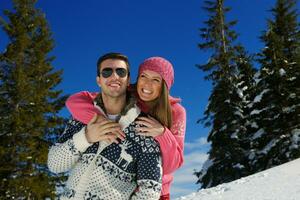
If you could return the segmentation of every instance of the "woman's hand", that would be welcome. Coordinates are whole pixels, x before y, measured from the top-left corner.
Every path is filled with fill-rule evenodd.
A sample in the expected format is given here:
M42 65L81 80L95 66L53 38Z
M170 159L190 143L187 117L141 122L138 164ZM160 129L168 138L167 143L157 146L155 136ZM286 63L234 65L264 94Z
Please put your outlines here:
M135 128L137 134L146 136L150 136L155 137L163 134L165 128L164 127L161 123L154 118L150 116L146 117L138 117L138 119L136 122L136 124L140 125L140 127Z

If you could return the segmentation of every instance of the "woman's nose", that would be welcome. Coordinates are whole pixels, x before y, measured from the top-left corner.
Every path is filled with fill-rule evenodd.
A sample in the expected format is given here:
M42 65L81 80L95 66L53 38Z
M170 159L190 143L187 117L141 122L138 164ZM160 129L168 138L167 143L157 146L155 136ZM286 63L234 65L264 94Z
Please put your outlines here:
M151 87L152 86L152 82L150 80L146 80L144 84L149 87Z

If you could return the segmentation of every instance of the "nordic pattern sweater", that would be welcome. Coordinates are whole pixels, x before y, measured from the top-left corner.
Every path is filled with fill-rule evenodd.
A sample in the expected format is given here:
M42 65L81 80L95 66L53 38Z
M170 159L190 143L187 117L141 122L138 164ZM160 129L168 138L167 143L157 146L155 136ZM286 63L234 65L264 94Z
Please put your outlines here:
M144 137L135 134L134 129L137 125L134 123L134 119L139 116L140 112L136 106L128 111L125 115L120 118L119 122L126 136L125 140L118 144L112 143L110 145L104 142L99 142L92 144L88 143L85 137L85 124L72 118L68 123L63 134L54 146L51 147L48 155L48 166L50 170L55 173L70 172L64 191L60 199L75 199L120 200L136 199L155 200L159 199L161 191L161 181L162 171L159 144L150 137Z
M177 169L181 167L184 161L184 142L186 126L186 112L183 106L180 105L180 100L176 98L170 96L170 100L172 112L172 116L173 120L171 128L169 130L166 126L163 134L154 138L158 143L159 143L162 157L163 176L162 181L162 190L161 195L170 194L170 187L173 180L173 174ZM66 105L69 110L74 118L82 122L87 123L90 121L95 113L102 114L93 106L93 101L98 94L94 92L83 91L70 96L66 102Z

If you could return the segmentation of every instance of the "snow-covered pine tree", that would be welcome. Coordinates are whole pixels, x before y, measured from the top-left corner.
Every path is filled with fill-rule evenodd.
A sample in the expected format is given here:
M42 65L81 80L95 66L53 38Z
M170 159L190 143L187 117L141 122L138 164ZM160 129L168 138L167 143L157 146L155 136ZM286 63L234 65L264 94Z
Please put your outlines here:
M300 32L299 23L297 20L298 15L296 7L296 0L277 0L276 4L272 9L273 19L268 20L267 29L260 38L265 43L265 47L260 54L259 59L261 66L258 78L257 88L258 92L251 107L252 111L251 114L253 121L257 126L256 130L252 134L252 151L249 156L251 167L254 173L286 162L294 159L300 157L300 86L299 77L300 64L299 60L300 54Z
M61 95L62 91L54 88L61 82L62 71L55 71L51 64L54 58L48 55L53 48L54 43L45 16L40 10L35 8L36 0L13 0L14 11L5 10L4 13L5 18L0 18L0 24L4 32L8 35L9 43L6 48L0 55L0 71L1 75L0 88L0 118L1 122L0 131L0 156L1 160L0 165L0 195L1 199L45 199L46 197L53 198L56 184L53 179L47 172L46 162L48 151L49 143L47 139L49 134L55 133L57 128L62 124L63 120L58 113L64 105L66 97Z
M211 148L209 152L209 157L201 170L194 173L198 178L198 182L203 189L234 180L247 174L245 163L246 154L245 149L249 144L245 139L246 128L243 126L246 121L244 117L244 108L247 103L247 97L248 89L253 87L246 85L251 82L254 72L251 71L252 67L250 59L241 46L235 44L237 34L232 30L232 26L236 24L236 21L226 22L225 15L230 9L225 7L223 0L212 0L206 1L204 9L209 12L209 19L205 21L206 27L200 29L204 42L198 45L201 50L209 50L212 54L207 64L197 66L205 72L209 72L205 79L211 80L213 85L213 89L209 99L209 103L205 112L205 116L203 121L207 127L212 127L207 140L211 143Z
M238 70L237 75L237 81L236 89L238 94L241 99L240 106L239 104L240 112L241 116L237 122L236 120L236 124L239 125L236 131L239 142L242 148L244 153L243 158L243 165L241 169L242 175L245 176L251 174L251 171L249 167L248 160L248 155L252 152L250 151L251 141L251 137L249 137L249 130L253 129L251 121L250 112L252 111L248 106L252 101L256 93L256 85L254 77L257 69L253 68L253 56L249 56L245 51L243 47L239 46L237 48L237 55L236 59L237 69Z

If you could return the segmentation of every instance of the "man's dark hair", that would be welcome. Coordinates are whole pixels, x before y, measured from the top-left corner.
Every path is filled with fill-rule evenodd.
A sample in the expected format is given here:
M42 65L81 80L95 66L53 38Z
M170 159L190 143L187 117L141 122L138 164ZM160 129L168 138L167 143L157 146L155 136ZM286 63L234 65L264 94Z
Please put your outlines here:
M100 72L101 64L102 62L108 59L112 59L121 60L125 62L127 66L128 74L129 77L130 73L129 69L130 70L129 68L130 66L129 62L128 57L120 53L116 53L113 52L105 54L98 59L97 64L97 76L100 76Z

